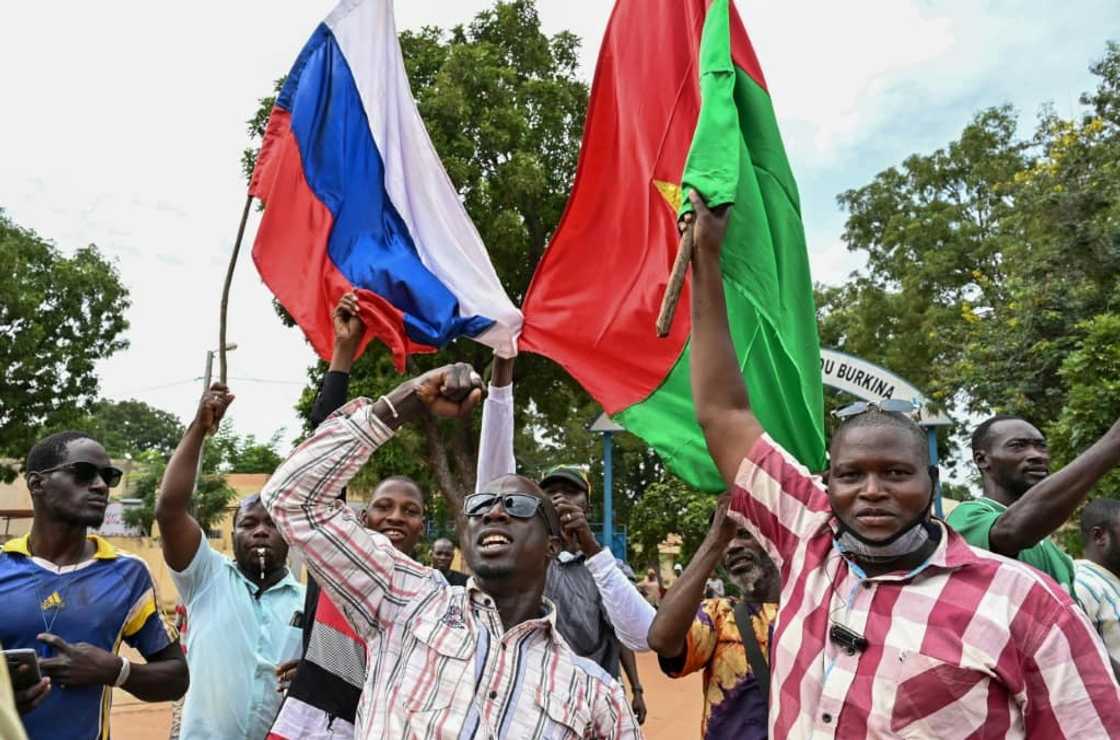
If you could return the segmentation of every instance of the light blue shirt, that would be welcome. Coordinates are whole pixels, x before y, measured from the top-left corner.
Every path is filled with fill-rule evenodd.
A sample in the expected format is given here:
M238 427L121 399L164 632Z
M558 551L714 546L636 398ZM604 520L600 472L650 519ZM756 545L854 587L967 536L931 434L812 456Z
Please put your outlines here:
M305 588L289 574L256 598L257 587L239 571L235 563L212 549L204 537L190 565L183 572L170 572L187 610L187 660L190 671L190 684L183 711L180 737L184 740L262 740L267 735L281 702L275 668L283 661L300 657L301 630L290 625L294 613L303 607Z

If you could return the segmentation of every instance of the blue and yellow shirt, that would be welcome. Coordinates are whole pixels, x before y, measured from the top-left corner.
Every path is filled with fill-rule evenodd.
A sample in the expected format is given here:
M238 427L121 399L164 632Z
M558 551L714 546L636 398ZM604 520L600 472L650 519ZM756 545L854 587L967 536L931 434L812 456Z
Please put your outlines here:
M97 548L92 558L73 566L60 567L30 555L27 536L6 542L0 551L0 641L6 649L34 648L43 658L52 656L55 650L36 638L40 633L49 632L72 644L84 642L115 653L123 640L146 657L159 652L178 639L174 628L164 620L159 610L154 581L143 559L118 550L102 538L90 535ZM90 740L109 737L109 715L112 687L94 686L61 688L55 685L41 705L22 718L30 740Z

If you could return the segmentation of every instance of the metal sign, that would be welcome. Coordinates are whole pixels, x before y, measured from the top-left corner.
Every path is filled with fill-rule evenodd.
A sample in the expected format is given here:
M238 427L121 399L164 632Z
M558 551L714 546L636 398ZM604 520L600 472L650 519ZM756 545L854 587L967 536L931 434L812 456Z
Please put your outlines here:
M879 366L862 359L835 350L821 348L821 372L823 385L849 393L864 401L877 401L889 399L914 400L921 404L920 424L927 427L952 425L951 419L930 407L928 399L916 388L904 379Z
M612 433L625 431L625 429L608 416L605 412L600 414L588 428L589 431L599 433L610 432Z

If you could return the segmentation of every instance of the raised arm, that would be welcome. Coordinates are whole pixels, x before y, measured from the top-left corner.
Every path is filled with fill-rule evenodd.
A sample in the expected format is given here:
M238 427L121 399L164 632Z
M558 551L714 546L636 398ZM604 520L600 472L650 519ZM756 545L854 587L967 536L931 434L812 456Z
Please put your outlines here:
M495 356L492 377L487 397L483 404L475 492L488 483L502 476L516 472L516 463L514 453L514 427L513 370L515 359Z
M656 612L618 566L611 551L601 546L592 533L584 511L579 507L568 502L562 495L553 496L553 502L562 525L565 538L575 541L586 558L586 566L594 580L609 620L621 644L629 650L643 652L650 650L646 637Z
M368 637L382 622L394 619L399 608L431 585L427 568L398 552L384 536L363 528L349 508L334 499L375 450L391 438L395 429L427 412L446 417L465 415L482 398L481 381L468 365L454 365L433 370L403 384L376 402L358 398L330 417L282 464L262 491L262 500L288 544L300 550L319 583L346 613L357 633Z
M202 530L189 511L199 460L206 435L215 430L234 397L225 385L216 382L204 393L195 416L170 459L161 482L155 510L155 517L160 529L161 546L165 560L173 571L184 571L190 565L202 541Z
M725 482L731 488L740 464L764 432L750 408L747 391L729 329L720 259L722 244L730 213L729 206L710 211L695 190L689 193L696 214L686 214L685 221L693 224L694 234L693 273L691 307L692 322L691 383L697 419L703 430L709 450Z
M1021 551L1035 545L1058 529L1071 517L1095 484L1106 474L1120 463L1120 421L1117 421L1099 440L1064 468L1033 486L1005 511L992 526L989 535L989 543L993 552L1015 559Z
M310 414L311 427L316 427L332 413L346 403L351 369L364 332L364 324L360 318L356 293L348 293L343 295L332 314L334 333L334 341L331 361Z
M735 534L738 524L734 521L735 514L729 510L730 496L725 494L721 498L710 530L682 574L662 598L660 606L649 630L648 641L651 648L663 659L676 659L686 650L686 639L704 595L705 582L719 563Z

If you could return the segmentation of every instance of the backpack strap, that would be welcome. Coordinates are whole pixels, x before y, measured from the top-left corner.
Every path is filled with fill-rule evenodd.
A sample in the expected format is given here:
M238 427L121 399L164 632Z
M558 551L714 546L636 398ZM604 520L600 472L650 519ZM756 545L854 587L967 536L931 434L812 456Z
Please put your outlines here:
M733 610L736 622L746 654L748 665L757 681L767 709L770 701L770 668L767 658L764 657L753 626L748 604L744 601L740 601Z

